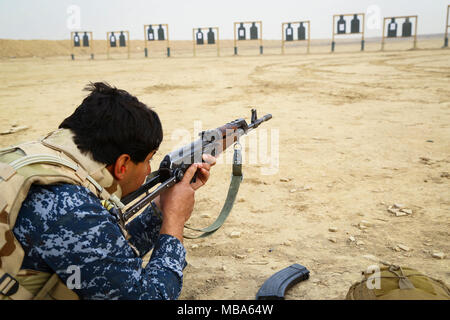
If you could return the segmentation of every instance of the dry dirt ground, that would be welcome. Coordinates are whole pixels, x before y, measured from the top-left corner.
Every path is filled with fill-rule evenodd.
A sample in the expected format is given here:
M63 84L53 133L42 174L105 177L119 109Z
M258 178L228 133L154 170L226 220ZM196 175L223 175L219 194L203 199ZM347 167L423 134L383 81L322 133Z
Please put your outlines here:
M359 52L359 44L337 45L335 54L329 54L329 45L311 49L311 55L304 54L304 48L291 48L286 55L279 55L279 44L268 45L264 55L260 56L257 49L245 48L240 56L233 58L231 41L219 59L213 50L193 59L191 42L179 43L169 60L162 54L145 60L142 53L142 43L135 44L130 61L119 56L107 61L100 50L93 62L82 56L73 61L69 59L69 46L66 41L60 47L47 41L45 46L2 40L0 54L0 132L6 131L13 126L29 126L25 131L0 136L0 148L41 136L52 130L79 105L85 94L81 89L90 81L106 81L135 95L158 112L163 123L165 138L153 166L156 170L163 155L179 145L181 140L190 141L198 130L216 127L240 117L249 118L251 107L257 108L260 115L271 112L273 119L261 126L255 134L242 141L245 150L244 179L232 213L223 227L211 237L200 240L185 240L188 264L181 299L252 299L265 280L275 272L294 263L302 264L310 270L310 279L291 288L286 294L286 299L343 299L350 285L360 279L360 272L381 260L414 267L449 284L450 169L450 50L441 49L441 38L419 42L417 50L408 50L412 43L407 41L386 45L386 51L379 52L379 43L367 43L365 52ZM192 226L204 226L213 221L225 198L231 170L228 152L214 168L209 183L197 192L195 209L190 222ZM33 57L20 58L20 48L26 51L34 45Z

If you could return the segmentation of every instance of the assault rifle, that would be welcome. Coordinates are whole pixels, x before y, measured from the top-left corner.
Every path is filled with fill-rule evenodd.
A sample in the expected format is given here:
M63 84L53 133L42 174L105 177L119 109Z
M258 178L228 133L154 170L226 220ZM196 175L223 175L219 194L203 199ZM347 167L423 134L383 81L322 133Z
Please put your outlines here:
M160 164L159 170L147 177L146 183L137 190L121 199L122 204L125 206L145 194L140 200L130 206L124 212L120 212L125 208L119 208L118 216L124 223L146 206L164 191L182 180L184 174L191 164L195 163L202 162L202 155L207 154L217 157L231 145L238 143L240 137L255 129L262 123L271 119L272 115L268 114L263 117L258 119L256 110L252 108L251 121L249 125L242 117L215 129L204 131L199 134L200 138L193 142L184 146L177 150L173 151L165 156ZM201 231L208 235L214 232L221 226L232 207L242 178L242 165L241 150L235 146L235 150L233 162L233 174L226 202L219 217L213 225L208 228L199 230L195 229L193 230ZM152 192L150 190L159 184ZM195 175L192 182L195 182Z

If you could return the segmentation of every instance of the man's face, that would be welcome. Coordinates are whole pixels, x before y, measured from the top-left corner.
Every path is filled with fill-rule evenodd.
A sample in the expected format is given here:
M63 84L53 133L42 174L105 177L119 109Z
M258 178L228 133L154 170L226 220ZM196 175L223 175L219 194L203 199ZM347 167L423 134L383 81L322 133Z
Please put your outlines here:
M130 160L127 165L127 169L123 179L120 180L119 183L122 189L122 197L138 189L144 182L146 178L151 172L150 161L156 152L156 150L149 153L145 160L136 164Z

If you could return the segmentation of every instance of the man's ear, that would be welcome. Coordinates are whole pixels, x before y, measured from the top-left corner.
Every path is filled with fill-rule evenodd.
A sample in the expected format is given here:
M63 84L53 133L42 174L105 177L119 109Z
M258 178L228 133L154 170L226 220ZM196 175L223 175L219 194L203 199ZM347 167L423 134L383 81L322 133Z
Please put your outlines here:
M114 176L114 178L120 181L124 178L129 168L130 160L131 162L131 157L127 154L122 154L117 158L115 163L111 165L107 166L108 171Z

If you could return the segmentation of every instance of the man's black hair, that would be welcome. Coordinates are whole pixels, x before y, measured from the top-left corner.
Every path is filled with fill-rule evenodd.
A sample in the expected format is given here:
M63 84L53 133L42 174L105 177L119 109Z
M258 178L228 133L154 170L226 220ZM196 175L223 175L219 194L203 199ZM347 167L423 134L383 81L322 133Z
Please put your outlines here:
M108 165L113 164L121 154L129 154L133 163L143 162L150 152L158 149L163 137L162 125L156 112L152 110L133 96L124 90L118 89L102 82L88 84L84 90L91 92L76 110L60 124L59 128L70 129L75 135L74 142L82 152L91 154L94 160Z

